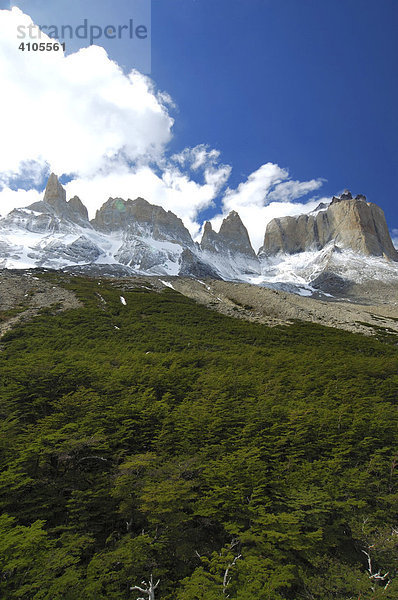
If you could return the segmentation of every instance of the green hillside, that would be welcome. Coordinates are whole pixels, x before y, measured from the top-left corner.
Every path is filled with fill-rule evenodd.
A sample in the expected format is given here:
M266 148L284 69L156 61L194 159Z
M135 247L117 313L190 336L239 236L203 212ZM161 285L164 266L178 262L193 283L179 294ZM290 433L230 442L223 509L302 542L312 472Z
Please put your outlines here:
M157 579L156 600L321 600L396 599L398 595L398 351L393 338L384 341L305 323L275 329L222 316L167 288L161 294L144 287L123 291L120 283L46 274L46 278L74 289L85 306L63 312L46 309L34 320L7 333L1 341L0 364L1 460L0 495L2 514L0 522L0 597L28 600L134 599L147 596L131 587Z

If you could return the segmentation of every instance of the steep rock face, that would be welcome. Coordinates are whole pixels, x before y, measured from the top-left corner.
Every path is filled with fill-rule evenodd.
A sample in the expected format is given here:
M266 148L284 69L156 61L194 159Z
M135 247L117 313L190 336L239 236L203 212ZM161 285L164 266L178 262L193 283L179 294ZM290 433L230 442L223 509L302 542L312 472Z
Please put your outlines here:
M51 173L46 186L43 200L32 204L27 208L36 212L52 214L62 218L70 218L70 212L66 198L66 192L55 174Z
M285 217L273 219L268 225L265 233L264 244L260 251L261 256L272 256L281 252L292 254L310 250L319 250L332 242L339 247L370 256L383 256L398 262L398 253L393 246L384 215L382 209L373 203L367 202L364 196L360 195L353 198L350 192L346 191L342 196L334 198L326 210L321 210L315 214L306 214L295 217Z
M255 260L256 256L251 244L247 230L236 211L232 211L223 221L218 234L213 230L210 222L206 222L200 246L202 250L210 252L227 252L231 254L243 254Z
M205 223L202 239L200 244L200 248L206 261L212 265L220 274L223 278L232 279L239 277L239 273L244 275L257 274L260 272L260 263L251 245L248 233L237 212L233 211L223 220L218 233L213 230L210 222Z
M26 231L40 234L57 233L62 230L59 219L54 214L50 213L41 212L37 210L28 208L19 208L13 210L0 221L0 229L7 231L17 228ZM44 205L44 202L34 203L37 204Z
M52 206L53 206L56 211L57 209L62 210L66 203L66 193L63 187L60 183L57 176L53 173L51 173L46 186L43 200Z
M193 242L188 230L185 227L181 219L170 211L165 211L162 207L153 205L141 198L125 201L119 198L110 198L96 213L95 217L91 222L94 227L100 231L109 232L120 230L125 231L133 235L153 237L156 240L166 240L175 242L189 246L193 246Z
M68 205L71 210L74 213L80 216L80 218L86 221L88 221L88 213L87 209L81 201L79 197L78 196L74 196L69 200Z
M210 222L206 220L204 227L202 238L200 244L201 249L204 251L213 252L217 252L218 244L218 234L214 231Z
M27 255L35 259L37 266L48 266L57 265L60 261L69 264L90 263L95 262L102 253L100 249L90 240L83 236L81 236L70 243L65 243L61 240L57 239L51 240L46 244L39 243L37 246L31 248L31 252Z
M88 219L88 213L86 208L78 197L76 196L68 202L66 200L66 192L55 174L51 173L46 186L43 200L32 204L27 208L32 211L48 216L52 216L85 226L89 226ZM32 218L32 231L36 228L42 227L43 218L37 217L37 226ZM50 223L50 230L57 231L56 219ZM58 231L60 228L58 223Z
M196 255L188 249L184 249L179 259L179 270L178 275L200 278L205 278L220 279L219 275L208 263L204 262Z
M398 255L392 244L382 210L362 196L354 197L348 192L334 198L330 204L320 204L311 214L273 220L268 226L262 251L258 258L254 253L247 231L237 213L233 211L222 223L219 232L215 232L209 222L205 224L201 244L194 243L182 221L174 214L141 198L134 200L109 199L98 212L90 225L86 208L77 196L67 202L65 191L56 176L52 174L47 185L43 200L25 208L15 209L0 221L0 267L7 268L49 267L87 273L93 272L118 276L139 274L183 276L253 282L310 296L315 290L343 297L352 289L353 282L398 282Z

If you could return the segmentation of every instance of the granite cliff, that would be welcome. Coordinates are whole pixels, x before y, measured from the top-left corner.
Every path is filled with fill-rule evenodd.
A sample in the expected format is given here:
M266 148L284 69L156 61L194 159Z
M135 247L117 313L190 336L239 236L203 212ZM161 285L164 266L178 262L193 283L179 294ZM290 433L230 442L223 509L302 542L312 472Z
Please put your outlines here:
M365 196L359 195L353 198L350 192L346 191L339 197L333 197L332 201L328 206L309 214L305 214L295 217L289 216L273 219L267 226L264 239L264 243L259 254L266 257L282 253L292 254L306 251L319 250L332 243L339 248L353 251L368 256L382 256L394 261L398 261L398 253L392 243L384 214L381 208L374 204L367 201Z
M204 255L211 264L218 265L222 272L227 260L233 279L233 272L249 274L260 274L260 263L252 247L248 233L239 215L236 211L231 211L225 219L223 220L218 233L214 231L209 221L205 222L202 238L200 244L200 248Z
M273 288L308 295L324 293L340 297L346 295L354 283L370 285L370 281L398 282L398 254L392 243L383 211L360 194L354 198L348 191L328 203L322 203L311 214L273 219L267 226L263 245L258 254L254 251L246 228L237 212L233 210L223 221L217 233L209 221L205 223L200 243L194 242L183 222L177 215L140 197L133 199L109 198L96 213L95 218L89 221L87 209L76 195L67 202L65 190L54 173L50 175L42 200L24 208L14 209L0 221L0 269L42 267L72 271L119 276L137 275L184 276L202 280L207 278L254 283Z

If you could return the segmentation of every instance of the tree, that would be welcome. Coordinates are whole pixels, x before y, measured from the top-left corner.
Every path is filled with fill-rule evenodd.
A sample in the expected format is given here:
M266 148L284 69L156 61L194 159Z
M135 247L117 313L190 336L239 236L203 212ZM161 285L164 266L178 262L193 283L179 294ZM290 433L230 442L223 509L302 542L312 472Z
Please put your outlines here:
M148 583L144 581L141 582L141 586L142 585L146 587L134 586L129 589L132 591L136 590L148 596L148 600L155 600L155 591L159 585L160 583L160 578L155 584L153 580L153 576L151 573ZM144 600L146 599L140 598L136 600Z

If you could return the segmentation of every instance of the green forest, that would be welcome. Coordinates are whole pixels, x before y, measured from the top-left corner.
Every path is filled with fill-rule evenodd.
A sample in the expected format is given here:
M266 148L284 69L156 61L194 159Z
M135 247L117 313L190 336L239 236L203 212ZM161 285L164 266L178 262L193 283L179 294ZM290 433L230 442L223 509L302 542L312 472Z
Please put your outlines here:
M303 322L273 328L220 315L168 288L160 292L145 284L48 273L39 276L76 292L82 307L60 312L59 306L43 309L34 319L7 332L1 340L0 357L1 466L0 483L0 598L27 600L147 600L370 600L398 598L398 347L393 335L365 336Z

